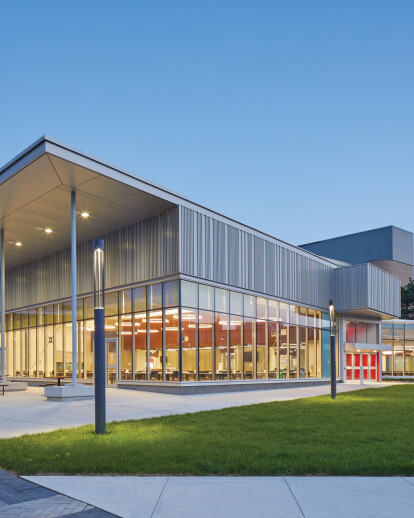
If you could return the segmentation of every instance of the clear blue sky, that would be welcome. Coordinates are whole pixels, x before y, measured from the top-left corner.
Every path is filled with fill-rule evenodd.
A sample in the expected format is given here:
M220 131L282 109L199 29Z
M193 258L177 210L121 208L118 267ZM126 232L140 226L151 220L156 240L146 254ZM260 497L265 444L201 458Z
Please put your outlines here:
M206 206L295 244L391 224L414 231L414 1L314 0L259 0L43 1L1 1L0 6L0 165L6 162L43 133L173 189Z

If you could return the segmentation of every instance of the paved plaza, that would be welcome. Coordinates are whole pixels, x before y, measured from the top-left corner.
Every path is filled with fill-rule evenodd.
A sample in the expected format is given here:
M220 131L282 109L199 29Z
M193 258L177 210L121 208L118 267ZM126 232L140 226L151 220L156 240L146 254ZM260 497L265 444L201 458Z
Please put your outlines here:
M237 406L318 396L330 393L330 385L291 388L287 387L278 389L184 396L113 388L107 390L107 422L154 417L176 414L181 414ZM0 398L0 438L4 438L40 432L46 432L62 428L69 428L94 423L94 400L57 402L46 400L43 395L44 389L40 387L30 387L25 392L10 392ZM338 393L367 388L380 388L388 385L375 383L370 385L348 384L337 384Z

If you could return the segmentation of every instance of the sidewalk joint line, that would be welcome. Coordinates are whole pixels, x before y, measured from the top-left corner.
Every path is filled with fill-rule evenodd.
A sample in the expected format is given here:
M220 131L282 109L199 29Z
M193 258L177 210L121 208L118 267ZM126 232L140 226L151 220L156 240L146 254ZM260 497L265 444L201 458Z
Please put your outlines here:
M306 518L303 511L302 512L301 506L300 506L298 501L292 490L285 477L286 476L281 477L283 478L289 490L292 495L303 517L304 518Z
M408 480L406 479L408 478L402 477L401 477L404 481L408 483L409 485L414 486L414 483L413 483Z
M167 479L161 491L156 503L152 512L150 518L152 518L160 500L170 477L168 476L167 475Z

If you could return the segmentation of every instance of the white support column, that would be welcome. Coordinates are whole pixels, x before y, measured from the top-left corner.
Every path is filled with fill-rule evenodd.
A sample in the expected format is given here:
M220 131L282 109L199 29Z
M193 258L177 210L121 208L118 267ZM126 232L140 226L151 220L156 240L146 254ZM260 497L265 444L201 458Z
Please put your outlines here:
M4 246L4 229L0 229L0 293L1 315L1 381L4 382L5 380L5 320L5 269Z
M72 300L72 384L77 385L77 261L76 238L76 192L72 190L71 195L71 278Z

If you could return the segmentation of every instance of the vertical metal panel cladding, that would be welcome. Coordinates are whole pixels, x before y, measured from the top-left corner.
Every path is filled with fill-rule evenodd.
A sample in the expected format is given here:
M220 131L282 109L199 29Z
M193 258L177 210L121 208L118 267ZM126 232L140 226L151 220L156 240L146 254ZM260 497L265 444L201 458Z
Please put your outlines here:
M178 208L176 207L158 216L137 223L102 236L105 241L105 282L108 289L124 285L170 275L178 273ZM6 292L7 310L69 297L71 268L69 248L10 270L6 271ZM78 294L91 293L93 289L92 252L92 241L77 245L78 273Z
M277 240L265 239L245 230L185 207L181 207L181 220L180 224L181 236L181 272L188 275L245 289L315 306L326 307L330 296L331 268L324 263L292 249Z
M368 309L394 316L400 316L400 280L388 273L369 263L352 266L337 269L334 273L335 277L335 304L338 311L346 311L362 309Z
M401 308L401 283L399 279L371 264L367 264L368 269L367 273L368 281L368 302L370 308L395 316L400 316Z

